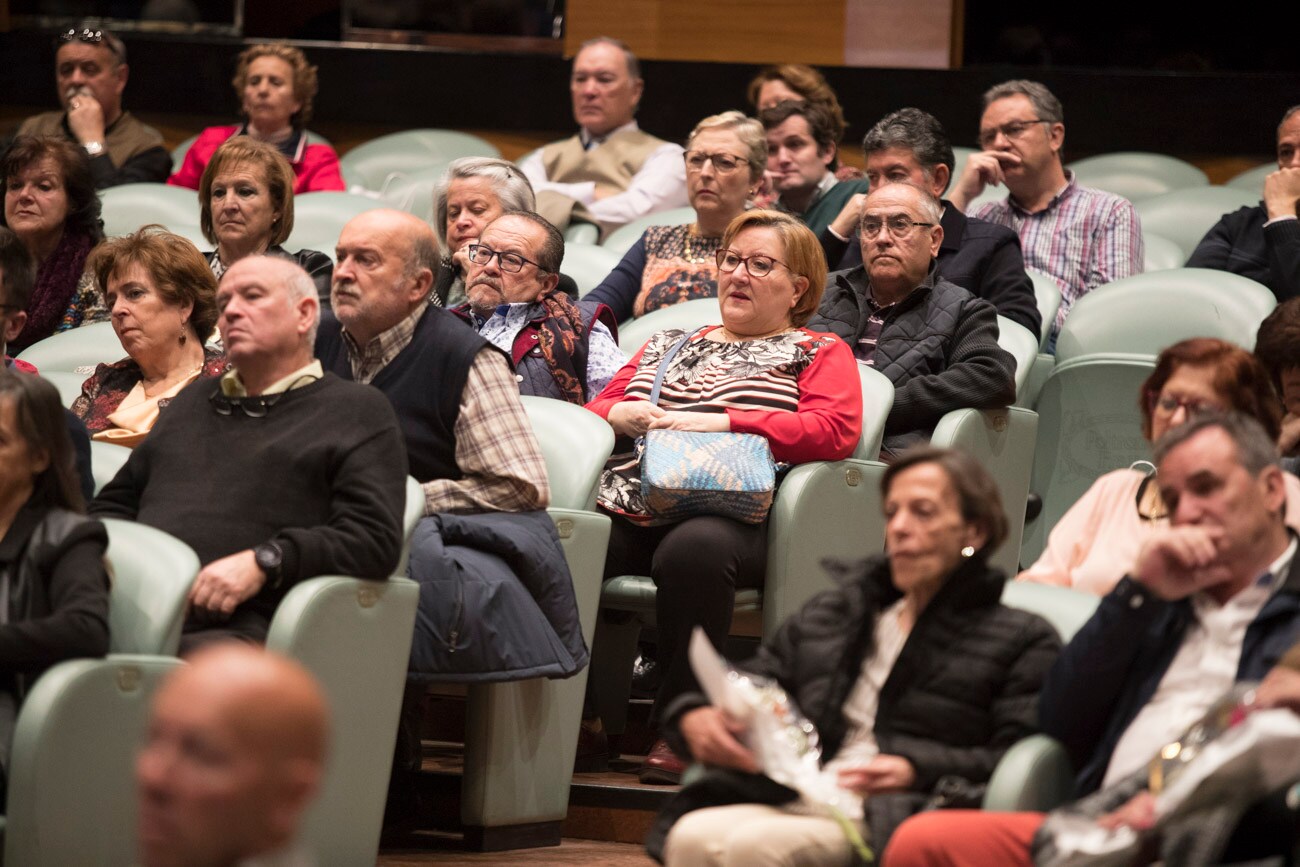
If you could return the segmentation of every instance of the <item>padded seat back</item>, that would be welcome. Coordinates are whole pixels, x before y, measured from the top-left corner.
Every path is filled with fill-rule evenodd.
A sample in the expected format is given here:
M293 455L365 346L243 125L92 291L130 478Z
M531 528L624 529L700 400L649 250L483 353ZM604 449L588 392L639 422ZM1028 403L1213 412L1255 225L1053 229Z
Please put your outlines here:
M1061 302L1061 290L1055 279L1044 273L1031 269L1025 269L1033 284L1037 305L1041 316L1040 337L1040 348L1046 348Z
M1235 187L1206 186L1182 189L1139 200L1135 204L1143 231L1152 232L1173 241L1189 256L1207 232L1226 214L1237 210L1241 207L1258 204L1261 189L1246 190Z
M617 266L622 259L617 254L603 247L594 244L570 242L566 244L561 272L575 280L580 296L585 295L597 287Z
M1078 183L1115 194L1134 201L1176 190L1208 186L1210 180L1201 169L1183 160L1162 154L1143 152L1118 152L1098 155L1069 163L1066 167L1073 171Z
M101 210L105 235L111 237L131 234L143 225L160 224L172 231L191 237L191 233L201 239L200 224L200 206L197 190L160 183L132 183L110 187L100 192Z
M1144 247L1144 273L1181 268L1185 265L1191 251L1185 251L1176 243L1155 233L1143 231Z
M624 323L619 330L619 346L629 357L638 350L655 334L663 330L676 329L693 330L706 325L720 324L722 320L717 298L701 298L658 309Z
M1031 372L1038 356L1040 337L1031 333L1027 328L1001 315L997 315L999 334L998 345L1013 356L1016 362L1015 380L1017 399L1023 394Z
M83 381L98 363L112 363L127 356L110 322L102 321L92 323L54 334L33 344L16 357L33 365L42 373L51 372L81 373Z
M551 491L551 506L555 508L594 511L600 475L614 448L614 433L607 421L584 408L555 399L523 395L521 399L545 460Z
M109 612L110 652L175 656L178 650L188 593L200 568L199 558L188 545L161 530L131 521L107 518L102 521L108 531L109 541L106 557L111 573L110 608Z
M440 129L416 129L399 132L373 139L352 149L340 159L342 173L349 186L358 185L380 193L386 192L390 184L413 172L464 157L480 156L500 158L500 151L489 142L477 136L457 131Z
M1034 613L1044 618L1057 630L1062 642L1068 643L1078 631L1092 616L1100 602L1100 597L1069 588L1026 581L1011 580L1006 583L1001 599L1002 604Z
M387 206L384 202L367 196L343 192L324 191L300 194L294 198L294 226L289 238L284 243L285 249L294 252L303 249L315 250L327 254L333 260L338 238L344 226L356 216L366 211Z

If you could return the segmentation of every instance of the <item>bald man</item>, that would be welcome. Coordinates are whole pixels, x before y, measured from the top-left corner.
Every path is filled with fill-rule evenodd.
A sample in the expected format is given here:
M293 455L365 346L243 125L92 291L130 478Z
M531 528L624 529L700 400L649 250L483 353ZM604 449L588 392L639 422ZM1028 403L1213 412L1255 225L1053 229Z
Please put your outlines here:
M232 368L223 378L195 383L174 398L149 435L91 504L92 514L133 520L162 529L192 546L203 565L191 589L181 651L184 656L213 640L264 641L277 605L296 583L315 576L337 574L382 581L391 575L400 556L407 467L399 428L390 404L374 392L326 373L312 354L320 304L313 279L296 264L270 255L242 258L224 274L217 293L218 325Z
M319 686L304 668L292 660L249 646L228 644L202 650L166 680L154 700L147 740L135 763L139 804L138 830L139 852L143 867L221 867L245 863L296 864L306 853L294 849L300 818L320 788L328 739L327 705Z

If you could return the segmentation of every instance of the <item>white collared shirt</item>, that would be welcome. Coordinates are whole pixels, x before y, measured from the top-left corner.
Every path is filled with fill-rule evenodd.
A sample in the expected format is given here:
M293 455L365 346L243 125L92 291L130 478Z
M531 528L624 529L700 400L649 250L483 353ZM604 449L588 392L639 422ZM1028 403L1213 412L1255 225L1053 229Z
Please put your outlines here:
M1285 580L1300 541L1293 536L1287 548L1263 576L1221 605L1204 593L1196 593L1190 598L1194 616L1185 633L1180 647L1155 692L1123 733L1113 752L1102 785L1107 786L1126 777L1146 764L1162 748L1179 737L1209 709L1235 682L1246 631L1276 590Z

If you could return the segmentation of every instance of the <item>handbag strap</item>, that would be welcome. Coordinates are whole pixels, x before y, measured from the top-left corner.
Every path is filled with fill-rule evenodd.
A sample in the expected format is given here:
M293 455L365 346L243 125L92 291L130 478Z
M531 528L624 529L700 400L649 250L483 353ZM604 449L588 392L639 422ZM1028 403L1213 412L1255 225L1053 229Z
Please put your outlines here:
M710 326L702 326L692 331L687 333L671 347L661 360L656 373L649 398L649 402L653 405L657 405L659 398L662 382L671 361L683 346L696 335Z

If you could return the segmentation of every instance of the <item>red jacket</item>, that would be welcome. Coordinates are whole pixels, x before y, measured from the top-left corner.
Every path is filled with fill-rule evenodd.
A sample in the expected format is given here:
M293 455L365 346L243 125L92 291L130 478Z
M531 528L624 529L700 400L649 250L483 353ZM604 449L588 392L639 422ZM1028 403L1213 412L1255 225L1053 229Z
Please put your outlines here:
M290 162L296 174L295 195L314 191L346 191L346 186L341 175L338 156L329 145L308 143L304 133L299 135L297 149ZM203 130L187 152L180 169L168 179L167 184L198 190L203 172L219 146L242 129L241 125L209 127Z

